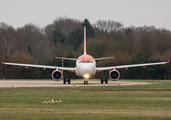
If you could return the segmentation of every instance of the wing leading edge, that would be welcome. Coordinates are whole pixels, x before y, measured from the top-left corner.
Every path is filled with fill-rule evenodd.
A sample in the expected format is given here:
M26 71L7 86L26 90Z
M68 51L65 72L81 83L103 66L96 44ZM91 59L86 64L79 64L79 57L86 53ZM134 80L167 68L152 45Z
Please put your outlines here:
M96 68L96 71L101 71L106 70L117 69L124 68L135 67L146 66L159 65L165 64L169 63L169 61L167 62L162 62L152 63L140 64L126 65L117 66L105 67L100 67Z
M54 69L65 70L75 72L75 68L65 67L54 66L40 65L28 64L14 63L2 62L3 64L8 65L22 66L29 67L43 68Z
M95 60L102 60L109 59L113 59L115 57L104 57L102 58L95 58Z

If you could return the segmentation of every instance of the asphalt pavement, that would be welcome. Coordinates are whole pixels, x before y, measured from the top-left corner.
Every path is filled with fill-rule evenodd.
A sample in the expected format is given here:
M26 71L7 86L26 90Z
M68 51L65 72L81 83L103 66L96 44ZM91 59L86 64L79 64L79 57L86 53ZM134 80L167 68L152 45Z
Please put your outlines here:
M132 85L141 85L150 84L146 82L142 82L126 81L110 81L109 79L108 84L103 83L103 84L100 83L100 79L99 81L93 81L89 80L88 83L88 85L84 85L84 80L80 81L82 80L77 81L77 80L72 81L72 78L71 80L71 84L65 83L67 84L63 84L63 80L62 80L58 82L51 80L0 80L0 87L59 87L74 86L74 87L77 86L115 86Z

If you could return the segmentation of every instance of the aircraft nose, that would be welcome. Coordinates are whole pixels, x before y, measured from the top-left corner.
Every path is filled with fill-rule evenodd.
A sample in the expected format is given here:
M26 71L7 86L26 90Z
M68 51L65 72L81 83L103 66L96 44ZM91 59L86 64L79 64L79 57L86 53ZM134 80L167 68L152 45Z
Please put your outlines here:
M93 66L86 65L85 64L83 68L82 66L82 70L81 70L83 74L91 74L93 68L91 67Z

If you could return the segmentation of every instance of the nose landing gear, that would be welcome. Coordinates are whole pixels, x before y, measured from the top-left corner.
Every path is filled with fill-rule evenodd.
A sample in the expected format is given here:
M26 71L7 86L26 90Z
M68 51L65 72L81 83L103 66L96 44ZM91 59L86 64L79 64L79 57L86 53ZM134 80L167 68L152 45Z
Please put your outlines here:
M88 85L88 79L85 79L84 81L84 85Z

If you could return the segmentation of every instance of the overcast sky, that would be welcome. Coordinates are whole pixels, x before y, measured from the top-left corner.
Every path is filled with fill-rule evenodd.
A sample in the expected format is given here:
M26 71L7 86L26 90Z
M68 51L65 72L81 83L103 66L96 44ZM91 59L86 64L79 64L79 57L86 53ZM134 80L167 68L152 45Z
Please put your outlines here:
M44 27L48 24L52 23L56 17L60 17L67 16L68 18L72 18L82 20L84 20L86 17L92 24L99 20L112 20L117 21L123 23L125 27L132 25L136 27L147 25L148 26L154 25L157 28L166 28L171 30L171 0L0 0L0 22L4 22L16 28L21 27L28 23L33 23L40 26L40 27Z

